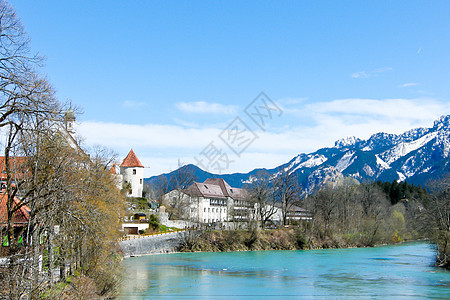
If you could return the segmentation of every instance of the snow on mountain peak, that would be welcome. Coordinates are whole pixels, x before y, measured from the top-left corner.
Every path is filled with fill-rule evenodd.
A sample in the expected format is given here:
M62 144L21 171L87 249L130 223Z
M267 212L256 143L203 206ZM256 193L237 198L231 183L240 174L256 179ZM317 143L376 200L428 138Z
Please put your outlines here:
M448 129L450 124L450 115L442 116L437 120L434 123L434 124L433 128L436 129L440 130L443 129Z
M344 147L353 146L357 143L361 141L360 139L354 136L350 136L345 138L340 139L335 142L335 148L340 148Z
M338 161L336 165L336 169L340 172L342 172L352 164L356 158L354 155L356 153L353 151L349 151L344 154L342 158Z
M389 165L398 159L410 153L411 152L416 150L423 146L436 137L437 133L435 132L430 132L430 133L410 142L402 142L398 144L394 147L382 153L381 152L381 156L385 162Z

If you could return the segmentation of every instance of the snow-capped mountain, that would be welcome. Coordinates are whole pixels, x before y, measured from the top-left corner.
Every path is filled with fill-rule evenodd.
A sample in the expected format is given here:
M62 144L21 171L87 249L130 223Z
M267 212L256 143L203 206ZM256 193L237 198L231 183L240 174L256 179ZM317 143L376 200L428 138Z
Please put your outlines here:
M423 184L429 179L438 177L450 171L449 161L450 141L450 115L439 118L434 122L434 126L430 128L419 128L410 130L400 135L384 133L378 133L365 140L354 137L346 138L336 141L334 147L320 149L313 153L307 154L299 154L287 163L277 168L266 171L274 175L280 167L296 173L300 183L307 194L327 182L339 181L346 177L351 177L361 182L382 180L380 181L406 180L410 183ZM195 171L198 181L202 181L209 177L221 177L228 181L232 186L240 187L257 173L258 169L245 174L240 173L223 175L217 175L205 172L194 166L190 165ZM151 177L146 181L152 181Z
M333 167L345 177L352 177L361 182L381 180L381 181L406 180L411 183L422 184L429 178L437 177L449 171L450 129L450 115L442 117L434 122L434 126L430 128L421 128L413 129L399 135L383 133L374 134L367 140L363 140L353 137L338 140L333 148L324 148L310 154L300 154L286 165L298 174L300 181L305 188L311 180L316 180L318 170L326 170Z

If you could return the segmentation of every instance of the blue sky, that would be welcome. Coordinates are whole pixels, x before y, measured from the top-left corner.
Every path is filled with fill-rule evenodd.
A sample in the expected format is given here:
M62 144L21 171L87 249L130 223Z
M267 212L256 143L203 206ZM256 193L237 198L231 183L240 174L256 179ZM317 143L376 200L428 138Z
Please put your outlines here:
M43 73L54 86L61 101L70 100L85 112L78 117L78 131L86 146L100 144L114 149L122 159L132 147L147 168L146 177L176 169L178 162L193 163L211 142L230 156L232 161L222 173L249 171L257 167L275 167L300 153L333 146L335 140L349 135L367 139L372 134L381 131L396 133L419 126L431 126L434 119L450 112L450 17L450 1L37 1L10 1L24 25L32 41L32 49L47 57ZM221 132L238 116L247 124L252 124L243 111L262 91L281 109L283 115L272 118L266 128L248 127L257 137L237 157L220 138Z

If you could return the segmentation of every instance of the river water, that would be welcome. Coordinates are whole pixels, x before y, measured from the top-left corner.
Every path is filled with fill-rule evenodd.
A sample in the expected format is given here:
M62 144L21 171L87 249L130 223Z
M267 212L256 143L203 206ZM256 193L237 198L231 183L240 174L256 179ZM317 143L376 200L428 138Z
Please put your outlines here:
M210 253L182 253L128 258L123 261L126 272L119 299L243 299L342 298L410 298L421 299L425 298L450 299L450 272L433 267L435 251L432 245L424 243L409 243L395 246L387 246L371 248L314 250L302 251L269 251Z

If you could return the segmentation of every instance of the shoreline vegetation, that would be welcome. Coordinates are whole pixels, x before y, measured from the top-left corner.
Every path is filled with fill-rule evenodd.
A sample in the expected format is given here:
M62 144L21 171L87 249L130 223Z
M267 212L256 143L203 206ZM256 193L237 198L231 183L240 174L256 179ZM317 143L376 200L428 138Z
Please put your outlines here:
M250 220L246 229L225 231L206 230L197 235L191 234L186 236L179 250L181 252L216 251L290 250L301 249L355 248L397 244L406 241L428 240L437 246L436 266L450 269L449 259L450 237L449 228L450 202L448 197L450 193L450 176L430 182L426 185L431 193L419 186L411 185L405 182L378 182L357 184L350 179L345 179L342 185L324 187L302 200L302 205L313 215L310 220L291 221L289 225L282 226L275 230L271 229L262 230L264 223Z
M363 237L355 238L355 235L346 235L342 236L328 237L321 239L317 237L309 237L298 227L290 227L285 228L266 230L240 230L218 231L212 230L202 232L199 236L192 235L188 236L176 253L197 252L224 252L247 251L293 250L337 249L358 248L364 248L388 245L397 245L405 242L424 241L428 240L423 238L407 239L400 241L392 241L381 240L375 243L366 243L367 239Z

